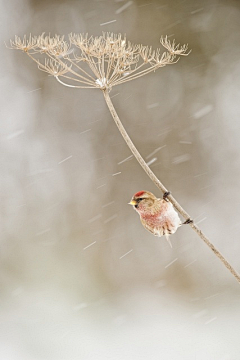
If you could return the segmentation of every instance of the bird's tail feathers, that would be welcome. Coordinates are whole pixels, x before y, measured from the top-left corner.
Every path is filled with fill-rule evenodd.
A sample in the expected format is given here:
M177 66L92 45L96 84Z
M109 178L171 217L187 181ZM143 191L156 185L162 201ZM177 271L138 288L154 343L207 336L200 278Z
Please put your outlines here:
M169 234L165 234L166 239L171 248L172 248L172 243L171 243Z

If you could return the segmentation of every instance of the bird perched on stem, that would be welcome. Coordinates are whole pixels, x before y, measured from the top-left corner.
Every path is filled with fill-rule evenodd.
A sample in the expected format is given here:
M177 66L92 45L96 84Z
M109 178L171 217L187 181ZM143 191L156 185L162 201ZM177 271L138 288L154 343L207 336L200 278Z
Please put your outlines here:
M182 224L177 212L174 210L173 205L167 200L167 196L171 193L168 192L164 194L162 199L156 198L155 195L148 191L138 191L132 198L129 204L133 206L135 210L139 213L141 222L145 229L152 233L154 235L160 237L165 235L167 240L172 248L172 246L169 237L170 234L174 234L176 231Z

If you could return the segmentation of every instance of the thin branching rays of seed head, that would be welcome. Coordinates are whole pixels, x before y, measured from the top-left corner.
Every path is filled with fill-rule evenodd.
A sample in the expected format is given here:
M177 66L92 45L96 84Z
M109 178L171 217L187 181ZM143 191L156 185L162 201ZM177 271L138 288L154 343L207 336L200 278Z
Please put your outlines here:
M55 77L60 83L66 86L80 88L98 88L110 91L112 87L137 78L147 74L161 67L178 62L179 55L188 55L188 49L187 45L181 46L174 41L171 43L167 37L159 39L165 51L162 53L160 49L152 50L151 47L140 45L132 45L122 34L104 33L99 37L88 36L88 34L69 34L69 41L65 41L63 36L56 35L52 37L43 33L41 36L24 36L23 39L17 36L10 43L12 49L19 49L23 51L33 60L37 63L39 69L44 71Z

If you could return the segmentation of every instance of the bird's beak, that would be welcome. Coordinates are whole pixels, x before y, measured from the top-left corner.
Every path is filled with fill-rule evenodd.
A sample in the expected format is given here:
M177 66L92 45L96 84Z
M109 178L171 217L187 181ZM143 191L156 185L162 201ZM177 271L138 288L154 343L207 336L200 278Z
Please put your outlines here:
M132 200L127 204L135 206L137 203L137 201L132 199Z

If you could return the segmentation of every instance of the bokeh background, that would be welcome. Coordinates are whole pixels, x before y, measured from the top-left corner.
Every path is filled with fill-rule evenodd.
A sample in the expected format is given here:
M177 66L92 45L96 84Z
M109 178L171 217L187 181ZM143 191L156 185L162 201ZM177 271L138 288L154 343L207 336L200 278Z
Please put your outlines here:
M76 90L63 87L37 68L25 54L6 48L4 44L16 35L49 33L66 35L71 32L87 32L96 36L105 31L125 33L130 41L158 47L160 35L166 35L180 43L188 43L193 52L175 65L169 66L147 76L114 88L111 95L120 117L138 149L148 162L155 158L151 168L235 268L240 271L239 253L240 163L240 89L240 2L228 0L183 1L177 0L54 0L37 0L5 1L1 0L1 121L0 125L1 153L1 185L0 300L0 358L4 360L142 360L240 360L239 328L240 312L239 306L240 294L237 282L188 225L172 236L173 250L164 239L157 239L143 229L137 215L127 203L136 191L146 189L162 196L134 159L117 130L99 90Z

